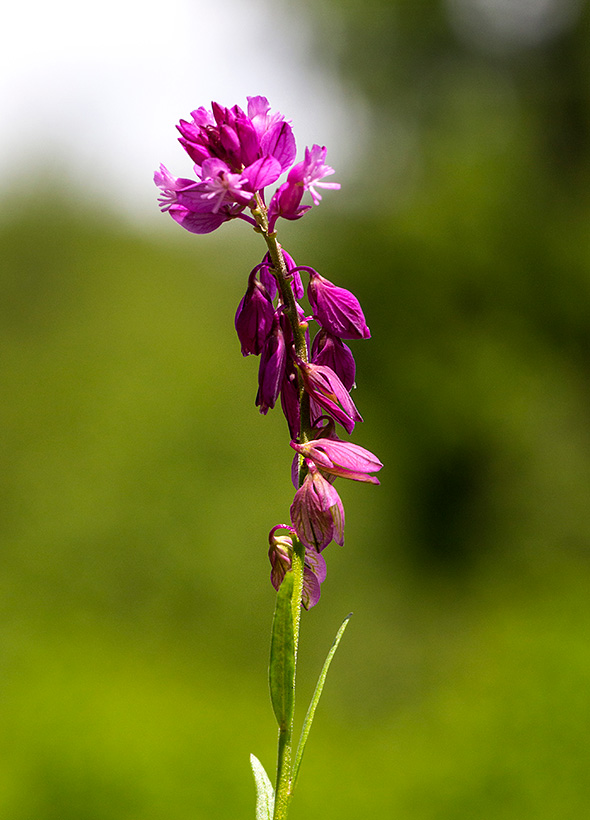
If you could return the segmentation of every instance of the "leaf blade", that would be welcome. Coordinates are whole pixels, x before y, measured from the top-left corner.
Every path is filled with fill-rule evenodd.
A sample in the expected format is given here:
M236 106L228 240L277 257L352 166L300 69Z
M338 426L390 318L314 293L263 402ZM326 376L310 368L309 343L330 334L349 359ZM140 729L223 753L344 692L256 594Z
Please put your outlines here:
M321 671L307 712L305 717L297 750L293 769L292 786L292 791L296 784L303 754L315 714L316 709L320 699L330 665L349 621L353 613L349 613L344 619L331 646Z
M292 610L292 603L294 583L293 574L288 571L278 591L272 629L269 671L269 682L272 707L280 729L284 730L292 724L294 708L295 650Z

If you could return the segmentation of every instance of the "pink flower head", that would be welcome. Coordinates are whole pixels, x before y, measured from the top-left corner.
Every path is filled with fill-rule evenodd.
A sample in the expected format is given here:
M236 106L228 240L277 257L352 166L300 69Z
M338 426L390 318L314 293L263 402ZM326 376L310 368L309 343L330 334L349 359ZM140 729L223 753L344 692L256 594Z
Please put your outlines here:
M301 486L297 491L290 509L292 523L296 530L298 536L304 544L315 549L320 552L333 540L342 545L344 541L344 510L339 495L332 485L319 471L313 462L307 462L308 472Z
M241 344L241 350L243 357L252 354L259 355L272 328L275 312L271 299L264 285L256 279L256 274L261 266L259 265L252 270L249 277L247 290L238 307L235 318L236 331Z
M291 441L291 447L306 458L312 460L321 471L330 475L342 477L358 481L376 484L380 483L376 477L370 474L380 470L383 466L376 456L369 451L353 443L330 438L318 438L302 444Z
M305 388L312 400L322 407L337 421L342 425L349 434L353 431L356 422L363 420L343 383L330 367L304 362L298 358L297 363L302 376Z
M248 101L248 115L238 105L228 109L213 101L211 112L202 107L191 113L192 121L181 120L177 127L181 135L179 141L199 168L207 158L217 158L225 161L232 171L238 173L262 158L270 157L277 161L278 171L274 179L294 161L296 151L295 140L290 125L280 113L272 113L265 97L250 97Z
M310 268L310 276L307 293L314 317L322 327L341 339L362 339L370 338L370 332L358 299L348 290L337 286Z

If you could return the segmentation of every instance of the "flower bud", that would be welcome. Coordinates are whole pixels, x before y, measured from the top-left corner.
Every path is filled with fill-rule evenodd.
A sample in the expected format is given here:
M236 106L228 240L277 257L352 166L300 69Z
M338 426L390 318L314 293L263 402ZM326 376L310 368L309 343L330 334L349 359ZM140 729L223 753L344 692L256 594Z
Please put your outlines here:
M291 447L306 458L312 460L321 471L330 475L342 477L358 481L376 484L380 483L376 477L370 474L380 470L383 466L376 456L369 451L353 443L331 438L318 438L302 444L291 441Z
M355 385L355 377L356 367L354 358L349 347L327 330L321 329L315 336L312 344L311 359L312 363L326 366L335 372L345 387L349 392Z
M286 574L292 568L293 546L293 538L296 534L293 528L286 525L276 525L269 534L269 558L271 565L271 582L274 588L278 590ZM305 546L302 596L301 606L307 610L316 605L320 597L320 586L326 577L326 563L322 556L313 548ZM286 530L293 535L276 535L277 530Z
M275 313L271 331L263 347L259 369L259 387L256 399L256 404L262 414L266 414L268 410L273 408L279 395L285 374L286 362L286 351L284 337L277 314Z
M307 293L314 317L324 329L342 339L353 339L370 338L370 332L358 299L349 291L335 285L313 270L310 275Z
M247 290L238 307L235 318L236 331L241 344L241 350L243 357L252 354L259 355L272 328L275 312L271 299L265 287L256 279L257 267L250 273Z
M297 363L303 378L305 388L311 399L323 408L337 421L341 424L349 434L353 431L356 422L363 421L347 390L333 370L326 366L305 363L298 358Z
M301 487L297 491L290 509L292 523L296 530L298 536L305 545L315 548L318 552L322 550L333 540L342 546L344 539L344 510L339 496L337 492L327 479L322 476L313 462L308 462L308 472Z

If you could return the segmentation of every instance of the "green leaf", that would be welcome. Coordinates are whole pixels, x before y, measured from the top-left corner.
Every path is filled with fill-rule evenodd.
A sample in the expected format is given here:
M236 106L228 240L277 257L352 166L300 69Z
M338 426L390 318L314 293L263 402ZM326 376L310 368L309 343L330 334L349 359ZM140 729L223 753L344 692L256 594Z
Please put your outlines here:
M274 805L275 797L273 787L264 768L255 755L251 754L250 757L251 766L255 781L257 795L256 804L256 820L272 820L274 811Z
M349 613L342 623L338 631L327 656L319 677L312 699L305 718L297 751L293 770L292 789L295 787L304 750L314 717L317 706L319 702L330 665L345 630L353 613Z
M292 602L294 581L292 572L288 572L285 577L278 591L272 629L269 674L269 681L272 706L280 729L285 729L292 724L294 706L294 687L295 665L294 632L292 609Z

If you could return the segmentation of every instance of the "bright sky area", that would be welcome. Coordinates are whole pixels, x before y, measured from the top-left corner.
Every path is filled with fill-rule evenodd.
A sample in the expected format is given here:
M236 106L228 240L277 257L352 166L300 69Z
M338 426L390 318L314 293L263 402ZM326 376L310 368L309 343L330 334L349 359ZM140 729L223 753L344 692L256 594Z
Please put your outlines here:
M272 106L292 120L298 140L298 153L313 142L328 145L328 161L341 173L362 140L363 117L359 100L345 91L323 65L312 58L313 45L304 20L279 4L268 4L263 0L106 0L90 5L74 0L30 0L26 3L11 2L3 13L3 42L0 54L0 170L6 186L35 183L30 174L65 175L67 185L95 195L107 195L115 208L140 221L158 216L152 171L163 161L175 175L191 176L191 162L176 141L175 124L190 111L215 99L225 105L246 104L246 95L267 95Z
M263 0L106 0L88 5L77 0L12 0L2 14L3 34L0 58L0 170L5 188L24 185L36 187L34 174L64 178L69 189L84 194L107 196L116 209L142 224L158 218L152 179L154 169L163 161L176 176L191 176L191 163L176 141L175 123L190 111L215 99L225 105L244 104L246 96L261 94L294 123L300 157L305 146L315 143L328 145L328 162L337 170L333 180L343 181L356 156L366 154L366 110L352 90L343 88L326 67L321 47L312 38L301 8L295 3ZM565 27L579 15L582 0L444 0L452 24L462 38L487 49L516 43L533 45ZM337 25L324 27L338 37Z

